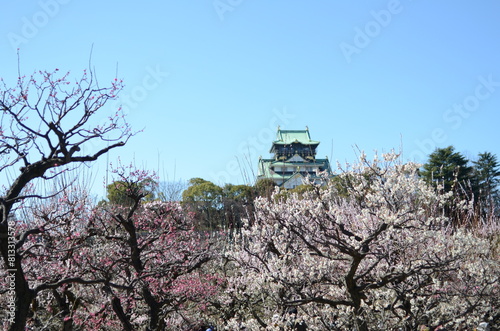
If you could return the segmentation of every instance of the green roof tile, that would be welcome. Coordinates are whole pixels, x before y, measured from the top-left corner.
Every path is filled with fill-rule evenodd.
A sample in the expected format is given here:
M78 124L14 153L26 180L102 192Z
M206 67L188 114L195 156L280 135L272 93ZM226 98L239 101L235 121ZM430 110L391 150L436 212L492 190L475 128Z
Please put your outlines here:
M316 173L316 169L320 171L326 171L329 177L333 175L331 171L330 164L328 159L315 159L316 148L320 141L311 140L308 128L306 126L306 130L282 130L278 128L277 136L271 148L270 153L274 153L274 158L270 159L259 158L257 179L268 178L274 180L279 186L286 187L292 187L297 184L290 181L297 177L309 177L317 182L322 181L323 177Z
M274 141L273 144L290 144L295 142L300 143L306 145L315 145L319 144L319 141L315 141L311 140L310 135L308 129L304 130L284 130L278 129L277 136L277 140Z

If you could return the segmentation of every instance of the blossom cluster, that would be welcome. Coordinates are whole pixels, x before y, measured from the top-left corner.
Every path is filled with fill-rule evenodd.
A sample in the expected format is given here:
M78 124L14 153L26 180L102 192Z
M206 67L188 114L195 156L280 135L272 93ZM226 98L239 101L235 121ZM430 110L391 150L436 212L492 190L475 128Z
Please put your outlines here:
M124 190L137 201L132 206L107 203L95 205L85 193L73 185L64 185L47 198L21 203L16 211L17 252L27 283L35 295L27 325L33 329L138 330L193 329L209 323L217 324L220 329L279 330L305 325L311 330L416 330L423 326L430 329L442 327L470 329L482 322L498 321L500 289L499 269L500 223L484 223L475 228L454 227L444 213L450 196L427 185L418 175L418 164L400 162L396 155L389 154L369 162L362 154L359 164L343 171L324 186L311 185L310 189L300 194L283 194L278 189L272 197L261 197L255 201L251 220L228 235L209 233L197 227L192 215L176 202L146 201L144 191ZM120 167L116 173L123 184L139 188L141 183L155 181L153 175L127 167ZM459 206L468 212L471 204L463 203ZM0 297L0 306L5 307L8 303Z
M485 316L492 316L498 308L498 256L491 251L490 239L499 234L492 224L488 235L479 235L477 231L450 227L443 211L448 195L437 192L418 177L419 165L411 163L401 164L395 154L387 154L381 160L367 161L363 155L360 163L331 181L326 187L316 187L301 196L294 195L279 199L259 199L256 203L256 219L253 225L246 225L240 239L226 255L235 268L229 278L224 300L234 308L230 313L233 323L247 320L272 330L273 315L284 316L290 307L297 307L301 316L312 329L321 330L333 328L346 329L415 329L420 325L439 326L477 325Z

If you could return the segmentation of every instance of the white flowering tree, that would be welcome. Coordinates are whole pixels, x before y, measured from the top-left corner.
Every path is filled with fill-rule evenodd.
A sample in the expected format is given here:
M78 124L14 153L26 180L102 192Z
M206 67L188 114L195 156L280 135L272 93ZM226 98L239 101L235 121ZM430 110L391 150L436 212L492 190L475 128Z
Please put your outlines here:
M278 201L271 199L256 200L256 219L254 225L245 227L241 238L228 253L225 272L228 278L225 296L220 299L227 309L222 311L223 317L229 320L229 328L244 325L251 329L259 328L276 329L302 320L313 330L389 330L393 329L416 330L420 324L434 328L441 326L473 325L497 311L499 291L498 254L492 250L492 240L498 240L498 228L491 224L479 230L447 228L442 212L447 196L438 194L418 177L418 164L400 164L396 154L388 154L381 160L368 161L362 154L360 165L342 173L325 188L317 187L300 198L296 195ZM291 308L297 309L297 314L288 314Z

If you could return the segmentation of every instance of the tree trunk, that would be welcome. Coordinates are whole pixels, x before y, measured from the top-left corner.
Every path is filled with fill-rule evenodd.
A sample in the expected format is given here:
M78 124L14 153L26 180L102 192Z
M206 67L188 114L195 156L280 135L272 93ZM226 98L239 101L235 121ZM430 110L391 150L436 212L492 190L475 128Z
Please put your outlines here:
M350 296L353 303L354 309L356 328L357 331L368 331L368 327L366 321L364 321L362 317L363 313L363 309L361 306L361 302L364 295L360 290L355 281L354 276L359 265L363 257L358 255L359 256L353 256L352 255L353 259L349 273L346 275L345 279L346 289Z
M123 308L121 304L121 300L117 297L115 296L111 301L113 310L116 314L122 324L123 328L123 330L128 331L133 331L133 328L128 318L123 310Z
M150 309L149 314L150 321L149 324L148 331L154 331L159 330L159 323L160 319L159 317L160 311L158 302L156 300L149 290L146 285L142 287L143 296L146 302Z
M15 283L16 307L14 323L10 325L9 331L24 331L26 325L27 319L30 313L30 306L35 296L34 291L30 289L22 271L20 264L17 263L18 260L16 255L16 264L17 268L15 274Z

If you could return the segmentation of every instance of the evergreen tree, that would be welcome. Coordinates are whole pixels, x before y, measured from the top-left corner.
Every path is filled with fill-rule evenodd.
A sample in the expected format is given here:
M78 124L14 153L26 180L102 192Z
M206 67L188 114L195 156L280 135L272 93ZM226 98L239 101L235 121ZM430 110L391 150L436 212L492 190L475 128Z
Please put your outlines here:
M245 185L240 185L226 184L223 188L223 194L222 199L224 211L225 227L232 230L241 228L244 218L248 218L251 224L253 222L254 200L257 195L256 190L253 186Z
M274 191L276 186L277 186L275 182L272 179L268 178L264 178L266 179L261 179L256 182L254 186L258 196L262 197L271 198L271 196Z
M429 159L427 163L423 165L423 169L419 174L429 183L435 185L442 184L445 192L458 189L459 185L468 184L472 177L473 172L473 168L468 165L468 161L460 152L455 152L453 146L449 146L445 148L437 148L434 152L429 155Z
M496 156L488 152L479 153L479 157L477 161L473 161L473 169L475 193L478 201L484 209L492 204L497 205L500 197L498 188L500 181L500 165Z

